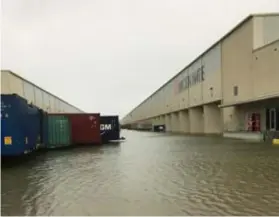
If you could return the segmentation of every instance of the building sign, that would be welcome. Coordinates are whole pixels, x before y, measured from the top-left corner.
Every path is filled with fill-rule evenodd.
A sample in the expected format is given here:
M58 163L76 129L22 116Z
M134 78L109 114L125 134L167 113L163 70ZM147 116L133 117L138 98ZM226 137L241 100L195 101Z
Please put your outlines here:
M203 65L197 69L190 74L186 73L188 74L179 82L178 86L179 92L180 92L191 87L204 81L205 79L204 65Z

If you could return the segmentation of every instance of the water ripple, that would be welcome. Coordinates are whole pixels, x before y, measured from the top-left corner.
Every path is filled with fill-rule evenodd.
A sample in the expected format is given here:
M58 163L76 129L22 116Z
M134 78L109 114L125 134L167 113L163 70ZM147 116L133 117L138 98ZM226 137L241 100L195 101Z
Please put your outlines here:
M39 156L34 160L16 167L2 170L2 215L274 215L279 213L279 169L279 149L274 149L262 144L251 144L240 141L224 140L219 138L191 137L138 132L124 131L125 137L130 139L119 146L113 146L93 148L86 148L48 153Z

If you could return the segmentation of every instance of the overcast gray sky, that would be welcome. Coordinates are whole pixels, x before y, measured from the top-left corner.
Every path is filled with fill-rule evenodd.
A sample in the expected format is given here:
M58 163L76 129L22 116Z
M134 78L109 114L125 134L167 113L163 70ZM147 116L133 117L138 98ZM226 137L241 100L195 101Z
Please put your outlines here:
M279 0L136 0L2 0L2 24L1 59L2 69L9 69L28 79L74 105L88 112L100 112L104 114L118 114L122 117L129 112L197 56L231 29L241 20L251 13L274 12L279 12Z

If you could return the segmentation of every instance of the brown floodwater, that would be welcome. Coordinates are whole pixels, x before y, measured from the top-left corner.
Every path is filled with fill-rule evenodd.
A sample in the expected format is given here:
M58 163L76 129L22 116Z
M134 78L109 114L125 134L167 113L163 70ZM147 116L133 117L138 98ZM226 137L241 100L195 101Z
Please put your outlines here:
M147 132L126 131L122 130L122 135L128 139L124 143L97 147L53 151L36 156L27 161L11 167L2 168L2 174L1 190L2 215L144 215L278 215L279 211L279 148L266 144L254 143L215 137L195 137Z

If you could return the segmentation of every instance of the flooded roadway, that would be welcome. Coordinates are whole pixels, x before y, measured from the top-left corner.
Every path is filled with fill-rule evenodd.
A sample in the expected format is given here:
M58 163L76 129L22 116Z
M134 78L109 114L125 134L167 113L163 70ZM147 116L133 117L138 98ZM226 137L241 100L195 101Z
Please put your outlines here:
M56 151L43 154L28 162L16 167L2 169L2 215L160 215L279 215L279 148L268 145L232 140L225 140L221 138L191 137L144 132L123 131L122 135L126 137L127 141L118 146L109 146L98 148L84 148L72 150Z

